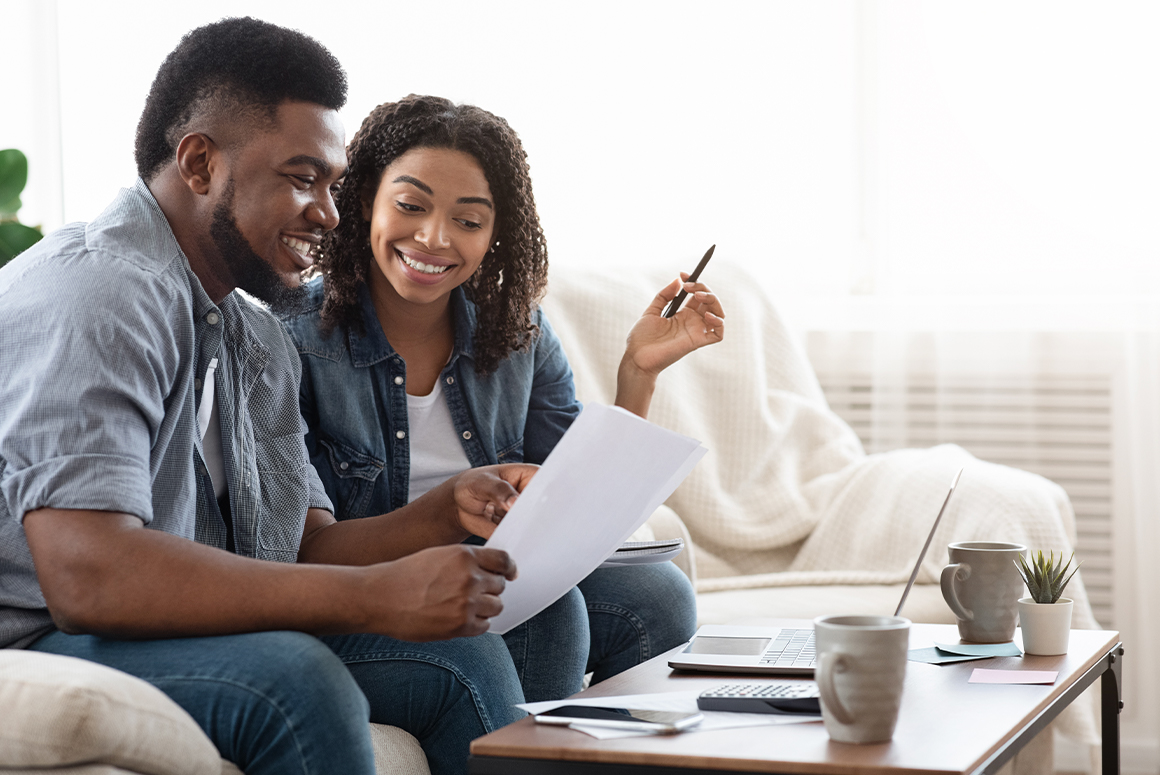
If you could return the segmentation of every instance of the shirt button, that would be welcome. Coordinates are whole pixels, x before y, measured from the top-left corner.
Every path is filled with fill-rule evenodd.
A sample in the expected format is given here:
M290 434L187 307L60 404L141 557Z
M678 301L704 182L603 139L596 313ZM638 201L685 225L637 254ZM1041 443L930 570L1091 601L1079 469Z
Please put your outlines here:
M470 440L472 437L472 433L469 431L464 431L462 434L462 438L466 440Z
M454 377L450 376L449 375L446 379L446 384L450 385L454 384Z
M202 380L199 378L195 378L194 382L194 386L195 390L200 390L202 387Z
M345 461L344 461L339 464L339 468L344 471L348 469L349 467L349 463Z
M205 319L208 324L212 325L216 325L220 320L220 316L215 312L211 312L207 314Z
M404 439L406 435L405 431L400 430L395 433L397 439Z
M399 385L403 384L404 380L405 379L401 376L396 376L394 379L394 384Z

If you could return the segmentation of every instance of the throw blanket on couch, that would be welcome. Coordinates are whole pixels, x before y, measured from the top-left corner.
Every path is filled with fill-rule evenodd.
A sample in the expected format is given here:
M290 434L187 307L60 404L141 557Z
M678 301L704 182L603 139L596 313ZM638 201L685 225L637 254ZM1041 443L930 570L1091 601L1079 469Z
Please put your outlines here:
M725 341L691 355L662 374L650 413L652 422L703 441L710 452L667 503L686 524L694 541L700 591L757 587L832 584L889 584L905 582L957 469L966 469L922 567L919 583L934 583L948 559L946 544L971 539L1021 542L1033 550L1071 551L1075 534L1074 513L1062 488L1035 474L981 461L954 445L867 455L851 428L829 409L808 359L755 281L740 269L721 260L705 277L726 308ZM655 293L669 278L655 272L610 276L587 270L554 267L544 308L570 357L581 401L614 402L615 376L627 332ZM1074 627L1096 627L1082 582L1077 575L1067 593L1076 600Z

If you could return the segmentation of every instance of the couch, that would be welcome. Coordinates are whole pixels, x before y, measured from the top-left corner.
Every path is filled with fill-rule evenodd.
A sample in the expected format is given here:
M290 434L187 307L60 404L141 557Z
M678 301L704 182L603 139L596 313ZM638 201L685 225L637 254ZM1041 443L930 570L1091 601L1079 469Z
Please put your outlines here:
M831 412L797 340L786 330L771 303L745 271L718 260L704 276L727 306L726 341L675 364L662 376L650 415L652 421L705 442L710 454L636 537L684 537L688 550L675 560L695 584L701 624L783 617L807 618L830 613L893 613L905 581L955 471L966 470L902 613L917 622L954 622L936 583L950 541L1012 539L1036 548L1070 551L1075 541L1074 517L1067 497L1057 485L1032 474L979 461L954 445L867 455L852 430ZM73 659L28 652L0 651L0 773L44 772L99 774L214 775L240 771L224 760L187 715L151 685L114 670ZM581 400L611 403L626 332L667 276L646 272L604 272L554 267L545 308L571 360ZM402 730L371 724L378 772L394 775L424 775L429 771L417 742ZM1058 723L1070 737L1091 744L1098 742L1091 708L1077 703ZM1042 740L1015 764L1022 773L1051 770L1049 737ZM1068 589L1076 601L1075 627L1096 626L1079 576Z

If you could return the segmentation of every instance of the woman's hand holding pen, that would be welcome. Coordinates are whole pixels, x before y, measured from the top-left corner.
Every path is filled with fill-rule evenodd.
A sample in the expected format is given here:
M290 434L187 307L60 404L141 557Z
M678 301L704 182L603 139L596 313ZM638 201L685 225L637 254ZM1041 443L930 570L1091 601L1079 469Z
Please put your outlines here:
M724 335L724 311L719 300L703 282L690 283L688 273L682 272L680 280L675 280L659 292L629 333L618 375L617 405L645 418L657 377L661 371L696 349L721 341ZM663 316L664 307L675 298L682 287L688 294L685 303L675 315L667 318Z
M458 475L454 485L455 514L459 527L474 535L489 538L501 520L511 508L539 467L529 464L504 464L470 469Z

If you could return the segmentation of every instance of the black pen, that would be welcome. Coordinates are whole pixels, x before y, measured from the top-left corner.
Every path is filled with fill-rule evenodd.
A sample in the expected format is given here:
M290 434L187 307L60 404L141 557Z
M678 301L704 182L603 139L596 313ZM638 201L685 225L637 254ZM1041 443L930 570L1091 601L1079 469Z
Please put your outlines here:
M687 295L686 290L682 287L679 293L666 309L663 313L663 317L670 318L676 314ZM698 264L692 274L688 278L687 282L696 282L713 254L715 247L715 243L708 250Z

